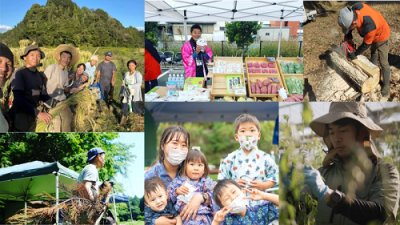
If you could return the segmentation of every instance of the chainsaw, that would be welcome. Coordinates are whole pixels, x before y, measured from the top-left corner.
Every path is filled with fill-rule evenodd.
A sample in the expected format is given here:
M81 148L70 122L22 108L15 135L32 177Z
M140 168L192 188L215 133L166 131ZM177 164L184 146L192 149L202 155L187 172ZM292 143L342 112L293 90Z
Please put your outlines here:
M368 77L369 78L365 81L361 90L362 93L366 93L368 92L377 86L379 82L379 68L372 69L370 68L361 61L356 58L351 60L353 64L358 66ZM345 35L344 39L340 44L340 45L342 52L346 58L350 57L348 56L356 50L356 46L350 37L345 37L348 35ZM340 48L337 48L336 52L340 52Z
M340 45L342 46L343 53L348 57L348 55L354 51L355 51L356 47L353 41L351 40L353 39L347 38L345 35L344 40L345 41L342 41Z
M352 40L353 39L349 38L345 35L344 39L341 43L340 45L345 56L347 57L356 50L356 46ZM354 64L358 65L368 76L369 77L373 77L375 74L376 76L376 71L373 71L370 69L363 63L356 58L356 59L351 60Z

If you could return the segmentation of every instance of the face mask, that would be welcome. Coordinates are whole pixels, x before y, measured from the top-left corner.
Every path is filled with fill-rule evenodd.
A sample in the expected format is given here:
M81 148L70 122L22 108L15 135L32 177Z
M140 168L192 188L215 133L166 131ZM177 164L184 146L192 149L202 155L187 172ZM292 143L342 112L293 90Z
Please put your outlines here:
M257 147L258 137L259 136L238 136L240 147L243 149L249 150Z
M188 151L184 151L179 149L169 149L169 152L167 158L168 161L171 165L176 166L180 164L181 162L185 160L187 155Z
M233 210L232 209L231 213L241 213L247 208L245 208L248 203L248 199L243 199L245 196L242 192L241 195L240 195L230 203L227 207L228 209L232 208Z

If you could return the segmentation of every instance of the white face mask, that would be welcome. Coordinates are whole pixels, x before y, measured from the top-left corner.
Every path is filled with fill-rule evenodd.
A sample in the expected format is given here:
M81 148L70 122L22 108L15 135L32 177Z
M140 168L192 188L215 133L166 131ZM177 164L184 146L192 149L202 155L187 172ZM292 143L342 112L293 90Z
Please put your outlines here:
M169 149L169 152L167 158L166 158L171 165L176 166L180 164L181 162L185 160L188 153L188 151L184 151L179 149Z
M232 209L231 213L241 213L246 209L246 205L248 205L248 199L243 199L245 196L242 192L241 195L240 195L230 203L227 207L228 209L232 208L233 210Z
M257 147L258 137L259 136L238 136L240 147L243 149L249 150Z

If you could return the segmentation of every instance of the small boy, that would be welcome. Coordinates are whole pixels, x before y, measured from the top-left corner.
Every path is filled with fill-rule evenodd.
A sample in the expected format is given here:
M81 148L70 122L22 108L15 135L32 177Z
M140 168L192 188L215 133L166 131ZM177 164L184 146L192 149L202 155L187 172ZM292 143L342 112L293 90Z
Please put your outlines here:
M182 221L180 216L174 207L172 203L167 200L168 198L167 188L165 184L160 177L156 176L145 181L145 205L148 207L145 207L145 218L144 220L145 224L154 224L156 219L162 216L170 216L176 220L176 225L182 225Z
M279 175L278 168L274 160L266 153L258 149L257 142L261 138L260 128L260 124L257 118L249 114L241 114L235 121L235 139L240 143L240 148L231 153L221 162L219 170L218 180L227 179L231 179L237 182L242 187L248 187L264 191L269 188L278 186ZM249 201L250 205L252 206L262 203L257 201Z
M214 189L213 199L218 206L222 209L216 213L213 220L212 225L233 225L250 224L254 225L263 224L267 224L279 218L279 210L277 207L279 204L279 195L262 192L256 189L242 189L238 183L229 179L225 179L218 182ZM256 200L261 202L261 204L254 206L248 206L248 202L247 199ZM248 192L249 196L245 197L244 192Z

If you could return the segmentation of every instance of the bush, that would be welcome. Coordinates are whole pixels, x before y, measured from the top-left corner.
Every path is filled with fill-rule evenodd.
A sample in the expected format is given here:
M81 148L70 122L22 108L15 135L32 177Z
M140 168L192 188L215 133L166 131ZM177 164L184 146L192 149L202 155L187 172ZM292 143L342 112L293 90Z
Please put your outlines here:
M249 57L264 57L262 56L271 57L276 57L278 53L278 41L274 41L270 42L261 42L262 47L260 56L260 44L254 44L249 47ZM222 46L222 42L209 42L207 43L213 52L213 56L236 56L237 44L224 42ZM281 41L280 54L283 57L297 57L299 53L299 41ZM167 46L163 44L163 47L159 49L164 52L167 51L173 51L175 54L180 51L184 43L176 41L174 42L169 42ZM243 62L247 56L246 50L244 50L243 57ZM240 56L243 50L239 48L237 56ZM303 57L303 45L300 53L300 57ZM221 51L223 46L223 52Z

